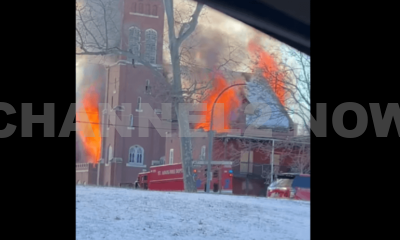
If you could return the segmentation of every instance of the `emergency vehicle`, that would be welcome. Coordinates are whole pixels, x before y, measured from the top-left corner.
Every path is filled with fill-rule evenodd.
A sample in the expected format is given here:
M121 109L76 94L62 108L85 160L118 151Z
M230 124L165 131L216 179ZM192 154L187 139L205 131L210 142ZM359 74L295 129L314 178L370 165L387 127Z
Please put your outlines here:
M137 180L135 183L135 188L148 190L163 191L183 191L184 187L182 167L181 163L174 164L151 166L149 171L139 173ZM220 165L212 164L212 177L210 185L210 192L232 193L232 181L233 175L231 165ZM194 169L192 175L195 181L198 192L203 192L206 190L207 168L205 165L194 165Z

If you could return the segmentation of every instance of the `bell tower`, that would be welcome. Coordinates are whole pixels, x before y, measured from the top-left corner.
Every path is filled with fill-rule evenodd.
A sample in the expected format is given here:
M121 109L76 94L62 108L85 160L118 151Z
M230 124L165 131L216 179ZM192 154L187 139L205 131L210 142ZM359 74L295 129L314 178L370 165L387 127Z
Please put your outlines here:
M106 88L106 100L110 107L103 112L103 131L104 135L102 147L102 161L100 171L100 185L117 186L134 183L138 173L149 169L152 161L161 159L165 153L165 136L161 136L156 129L149 128L149 137L139 137L138 130L138 118L143 116L142 103L148 103L154 109L160 109L161 104L157 102L152 93L157 90L156 81L152 69L135 60L134 65L132 59L121 56L116 63L112 64L108 70ZM120 48L139 55L143 59L151 64L154 69L162 70L163 54L164 7L163 0L123 0L123 11ZM149 114L144 116L150 118L160 117L159 110ZM118 126L112 125L112 114L119 120ZM130 137L122 137L119 131L130 131ZM131 105L131 109L126 109L126 103Z

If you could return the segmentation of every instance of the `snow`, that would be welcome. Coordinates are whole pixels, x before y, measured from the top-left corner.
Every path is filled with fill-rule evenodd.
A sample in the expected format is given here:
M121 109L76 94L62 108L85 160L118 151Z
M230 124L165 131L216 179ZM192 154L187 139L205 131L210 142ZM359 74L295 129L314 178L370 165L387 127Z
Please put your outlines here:
M77 185L76 190L76 239L108 239L112 240L137 239L188 239L192 240L207 239L223 240L246 239L250 240L263 239L273 240L278 239L293 240L310 239L310 202L261 198L242 196L210 194L200 193L166 192L147 191L118 188L87 186Z

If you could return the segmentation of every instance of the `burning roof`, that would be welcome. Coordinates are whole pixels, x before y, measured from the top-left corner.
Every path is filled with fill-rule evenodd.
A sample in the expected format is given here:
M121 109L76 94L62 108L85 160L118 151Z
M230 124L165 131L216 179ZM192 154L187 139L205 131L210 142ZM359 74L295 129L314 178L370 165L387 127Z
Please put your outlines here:
M253 114L248 114L246 117L246 124L252 124L260 128L283 129L293 128L293 122L284 107L281 103L277 96L271 88L269 84L262 84L267 81L260 76L254 75L251 79L247 84L247 92L246 97L249 102L254 106Z
M207 98L201 102L207 103L207 113L205 113L207 122L211 119L210 113L212 104L220 92L227 87L237 82L247 83L247 86L240 86L229 89L221 95L217 103L225 103L224 111L224 115L227 120L234 118L238 115L237 110L250 102L255 107L247 113L246 120L246 125L253 124L259 128L286 129L293 128L293 122L281 101L268 82L264 75L259 73L249 73L229 71L219 71L215 75L214 86L209 92ZM203 78L208 77L213 73L213 69L195 69L183 67L182 69L183 79L186 76L193 78ZM196 129L201 128L208 130L208 123L197 124ZM220 115L217 106L214 112L214 121ZM226 122L224 125L225 129L230 128ZM225 132L220 127L220 132ZM215 125L213 129L219 129ZM189 76L195 74L198 76Z

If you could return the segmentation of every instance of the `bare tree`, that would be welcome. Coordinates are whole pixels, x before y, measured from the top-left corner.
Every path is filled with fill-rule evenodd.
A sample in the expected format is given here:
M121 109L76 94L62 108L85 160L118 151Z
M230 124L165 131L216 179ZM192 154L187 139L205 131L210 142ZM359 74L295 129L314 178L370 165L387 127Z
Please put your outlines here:
M272 113L277 111L282 112L282 110L291 116L298 119L301 123L300 125L304 135L310 135L310 98L311 86L310 63L310 56L288 47L281 47L279 50L279 55L273 52L267 52L260 47L253 53L255 56L253 62L254 67L253 70L259 78L254 82L259 85L263 89L269 89L273 91L279 101L267 99L261 99L261 102L267 103L272 109ZM280 116L275 114L271 115Z
M296 173L310 173L310 141L309 137L305 137L301 138L296 138L291 140L279 141L277 145L278 151L280 155L281 162L279 163L286 165L290 167L290 171Z
M272 146L272 141L267 139L263 140L259 139L231 138L222 138L222 137L215 140L216 147L214 153L215 158L232 161L232 167L238 166L245 171L251 173L259 174L266 179L266 183L270 185L271 174L272 154L274 151L274 177L281 171L287 171L289 168L291 172L302 173L310 173L310 146L309 137L301 140L281 140L275 141L274 146ZM249 161L250 157L257 152L258 159L253 159L253 162Z
M260 176L265 179L265 184L270 184L271 176L271 165L273 149L272 142L268 140L247 139L235 138L216 138L216 144L224 147L220 147L216 149L215 153L218 159L222 159L232 161L232 167L234 168L239 167L239 172L249 174L255 174ZM274 159L274 166L273 170L275 177L279 172L279 166L282 161L282 157L278 159ZM280 154L275 148L275 155Z
M310 72L311 58L307 55L294 49L289 48L285 48L285 52L295 60L292 64L287 57L283 59L280 64L283 68L282 72L288 72L287 76L284 80L283 84L288 94L287 105L287 109L288 113L298 117L302 122L303 130L306 135L310 134L311 101L311 77Z
M310 152L310 148L309 143L305 143L297 145L297 154L292 154L292 159L291 166L293 170L291 171L296 172L303 174L310 174L311 170Z
M140 63L151 69L158 79L162 79L167 80L159 70L139 55L139 51L133 51L130 49L121 49L121 34L119 31L121 22L122 11L120 1L114 0L87 0L77 4L76 11L77 22L76 27L76 40L77 50L76 55L89 55L100 56L107 55L125 56L129 59L132 59L132 64ZM194 179L191 177L192 169L192 148L188 118L188 112L185 108L181 108L179 104L184 102L183 95L183 90L181 78L180 59L179 51L182 43L195 29L203 4L198 4L189 21L182 25L177 37L175 33L175 27L173 5L173 0L165 0L164 2L168 25L169 46L172 68L171 96L173 99L173 105L178 117L179 131L183 136L181 138L181 154L183 169L185 191L192 192L196 191Z
M169 42L169 47L172 67L173 81L173 97L175 97L176 101L174 101L174 107L178 117L179 131L180 134L181 156L184 178L184 182L185 190L189 192L196 192L197 190L194 179L191 175L193 167L192 162L193 158L192 153L192 146L189 123L188 119L189 113L188 109L187 109L178 104L184 102L182 91L181 66L179 50L182 43L195 29L198 22L198 18L203 6L203 4L198 3L192 15L191 20L182 25L177 37L175 31L175 27L173 5L173 0L164 0L165 9L167 17Z
M197 26L199 17L202 13L203 4L191 2L185 12L175 10L173 0L164 0L164 4L168 29L167 30L168 50L170 57L171 71L161 70L136 51L128 48L122 44L122 23L123 7L120 0L81 0L76 3L76 56L87 56L104 57L108 59L116 59L120 56L124 56L128 59L132 59L132 64L142 64L152 71L162 90L153 95L162 102L172 102L175 114L178 121L181 144L181 156L183 168L185 191L192 192L197 191L192 175L192 152L191 133L188 118L189 111L180 104L195 101L201 102L200 96L204 97L206 90L212 86L212 76L205 82L197 78L193 71L203 66L194 66L193 50L199 42L197 37L193 34ZM232 43L228 43L227 53L221 56L216 63L217 69L226 68L233 64L238 64L238 61L232 61L235 50Z
M124 56L128 59L133 59L133 62L142 64L151 69L157 79L165 79L161 72L136 51L122 47L122 37L125 33L121 33L122 25L123 8L122 1L118 0L81 0L76 2L76 56L88 56L95 57L102 56L111 59L115 59L119 56Z

